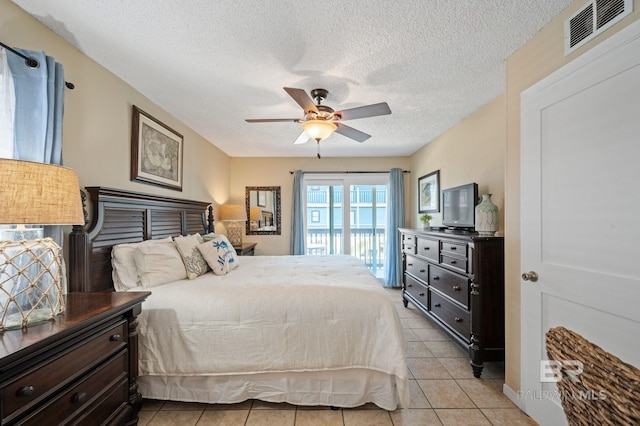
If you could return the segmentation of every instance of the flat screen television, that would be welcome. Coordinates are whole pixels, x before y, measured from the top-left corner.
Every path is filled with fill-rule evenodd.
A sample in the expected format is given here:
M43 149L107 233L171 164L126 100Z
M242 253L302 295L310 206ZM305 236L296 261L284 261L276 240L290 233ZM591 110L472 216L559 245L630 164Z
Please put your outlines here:
M443 211L442 212L442 224L448 228L473 231L475 226L475 207L478 202L478 185L474 182L456 187L442 190Z

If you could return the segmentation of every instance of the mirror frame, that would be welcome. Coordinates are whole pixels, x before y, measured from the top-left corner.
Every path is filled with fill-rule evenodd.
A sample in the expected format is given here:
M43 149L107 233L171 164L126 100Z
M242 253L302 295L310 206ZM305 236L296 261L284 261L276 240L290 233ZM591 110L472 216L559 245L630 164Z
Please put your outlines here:
M249 186L245 188L245 204L247 217L246 226L246 235L281 235L281 193L280 191L281 187L277 186ZM276 212L274 212L274 222L276 225L276 231L258 231L250 229L250 191L273 191L275 195Z

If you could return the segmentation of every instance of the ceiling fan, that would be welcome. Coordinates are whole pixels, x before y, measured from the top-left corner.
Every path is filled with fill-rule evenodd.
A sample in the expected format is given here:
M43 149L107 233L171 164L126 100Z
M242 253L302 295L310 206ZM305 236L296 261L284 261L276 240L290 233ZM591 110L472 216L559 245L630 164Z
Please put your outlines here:
M310 139L315 139L318 145L318 158L320 158L319 149L319 142L335 132L359 142L363 142L372 136L349 126L342 124L342 121L371 117L390 114L391 110L386 102L374 104L337 111L326 105L320 104L328 97L328 91L324 89L313 89L310 97L303 89L284 87L285 91L301 106L304 112L304 118L262 119L245 119L249 123L280 122L292 122L301 123L303 131L293 144L304 144ZM312 98L316 100L315 105Z

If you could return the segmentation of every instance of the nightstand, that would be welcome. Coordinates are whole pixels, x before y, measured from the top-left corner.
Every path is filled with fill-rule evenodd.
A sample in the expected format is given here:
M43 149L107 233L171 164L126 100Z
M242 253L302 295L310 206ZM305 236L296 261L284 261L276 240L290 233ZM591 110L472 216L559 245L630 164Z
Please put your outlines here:
M255 254L255 248L257 244L258 243L243 243L242 245L238 246L234 246L234 247L238 256L254 256Z
M103 292L99 293L70 293L66 295L66 310L54 320L31 326L25 330L9 330L0 335L0 424L135 424L142 401L136 381L138 357L137 315L141 312L141 305L150 292Z

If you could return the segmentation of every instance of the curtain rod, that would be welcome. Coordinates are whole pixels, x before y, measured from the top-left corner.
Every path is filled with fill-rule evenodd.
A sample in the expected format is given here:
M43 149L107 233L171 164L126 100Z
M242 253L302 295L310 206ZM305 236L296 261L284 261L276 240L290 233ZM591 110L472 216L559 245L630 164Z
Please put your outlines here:
M389 171L307 171L303 173L316 174L366 174L385 173L389 173ZM403 170L403 173L409 173L411 172L407 170ZM290 174L294 174L296 172L294 171L289 171Z
M37 60L31 57L28 57L16 50L8 46L1 42L0 41L0 45L9 51L25 59L25 63L28 67L33 68L35 68L39 66L39 64ZM65 86L70 89L72 90L76 87L73 83L65 81Z

